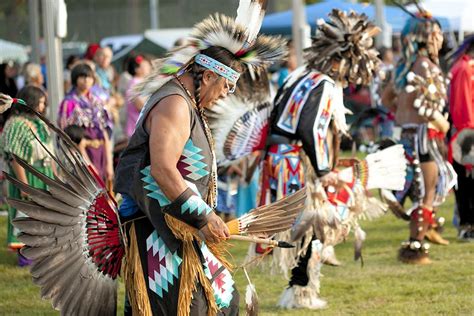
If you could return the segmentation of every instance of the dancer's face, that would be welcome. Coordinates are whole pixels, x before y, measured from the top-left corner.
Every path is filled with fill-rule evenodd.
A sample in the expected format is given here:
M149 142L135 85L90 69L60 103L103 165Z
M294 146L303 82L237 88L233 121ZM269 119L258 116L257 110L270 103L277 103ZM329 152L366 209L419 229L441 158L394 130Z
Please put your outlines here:
M90 76L81 76L77 78L77 90L82 91L80 92L88 91L90 90L94 83L94 78Z
M37 111L42 114L44 114L46 107L46 99L45 97L41 97L39 100L37 108Z
M205 70L203 74L201 89L201 103L204 107L209 108L213 106L215 102L226 97L231 92L234 90L234 84L227 79L209 70Z
M437 57L439 52L442 47L443 43L443 34L441 29L438 24L433 25L433 30L431 34L428 42L430 54L434 55Z

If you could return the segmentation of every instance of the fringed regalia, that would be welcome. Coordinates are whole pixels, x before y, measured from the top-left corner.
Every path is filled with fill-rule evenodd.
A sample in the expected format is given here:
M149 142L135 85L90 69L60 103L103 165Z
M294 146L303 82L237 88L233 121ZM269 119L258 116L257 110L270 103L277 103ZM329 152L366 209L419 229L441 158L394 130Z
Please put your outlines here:
M136 262L138 266L128 266L126 277L132 277L127 282L132 304L136 304L138 300L144 300L153 315L167 314L200 315L206 314L213 315L219 310L226 315L237 314L239 297L224 259L217 253L210 252L216 245L208 245L198 237L196 231L205 225L207 215L211 212L215 202L214 182L216 177L212 151L205 134L202 121L197 109L181 86L173 82L169 82L151 96L146 104L127 148L121 157L117 170L116 191L123 195L127 204L136 203L136 208L128 207L127 217L123 219L129 235L129 243L133 241L136 245L128 245L129 249L134 248L138 253L128 253L131 259L126 262ZM150 160L147 133L144 126L144 119L158 102L169 95L180 95L188 101L191 120L191 135L176 166L190 188L174 201L169 201L150 174ZM145 282L145 288L140 288L141 283L137 279L137 275L143 275ZM140 261L132 258L139 255ZM209 282L203 282L204 278L208 278Z
M319 278L322 259L332 255L332 246L344 240L351 228L355 227L356 243L356 257L360 257L360 248L365 236L357 221L362 215L375 217L383 213L385 205L365 194L367 189L378 187L403 187L405 164L401 147L397 146L368 157L362 162L354 159L341 161L343 169L338 176L342 184L338 189L332 186L324 187L318 179L335 170L338 164L339 134L347 131L345 119L346 110L343 103L342 88L350 82L368 84L379 61L372 47L372 38L377 32L377 28L369 22L365 16L333 10L328 22L318 21L318 31L311 47L306 50L306 65L295 70L288 78L275 97L273 111L270 117L266 151L261 173L260 204L272 202L305 187L308 195L305 210L290 230L276 235L276 239L293 241L297 246L292 249L273 249L273 267L286 274L291 270L289 286L283 293L279 305L284 308L323 308L327 303L319 297ZM381 174L389 175L390 183L382 183ZM393 164L387 165L384 157L393 156ZM249 249L250 256L254 255L254 249Z
M287 308L301 307L312 308L323 308L327 303L319 298L319 278L322 261L333 252L332 247L345 239L353 227L355 230L358 256L360 256L360 245L365 238L365 233L359 228L358 219L364 216L374 218L384 214L385 206L377 200L366 195L367 181L367 164L353 160L341 160L341 167L349 167L359 171L358 176L345 179L346 184L339 189L323 187L318 178L336 169L340 127L345 128L344 107L342 100L342 89L330 78L316 71L298 69L286 82L275 99L275 107L271 117L269 135L267 141L267 153L262 168L260 204L270 203L296 191L305 186L308 191L307 207L291 230L277 235L277 240L289 240L296 243L295 249L273 249L273 268L284 272L291 271L289 286L281 298L280 306ZM405 165L399 161L401 157L401 147L390 149L396 160L390 173L394 175L392 183L384 185L398 187ZM341 171L341 176L349 171ZM375 168L371 172L379 173ZM372 182L371 186L378 186Z
M218 313L226 315L236 315L238 311L238 296L228 265L223 256L225 244L215 244L203 241L196 232L207 224L207 215L215 209L217 190L217 167L212 138L204 110L193 104L183 89L170 80L189 70L196 63L215 72L235 84L240 74L199 52L211 46L219 46L226 49L250 72L258 72L259 67L279 59L284 53L279 39L257 35L264 12L264 1L243 1L239 7L237 20L220 15L213 16L195 26L187 45L178 48L165 59L157 62L153 73L136 88L139 94L153 94L143 109L134 134L118 165L116 187L117 191L125 195L125 200L131 207L123 209L137 209L137 214L130 214L130 224L126 225L130 234L129 249L134 248L138 253L129 252L130 261L137 265L127 265L128 290L134 310L150 309L152 314L181 315L214 315ZM147 133L144 129L143 120L149 112L162 98L176 94L181 95L188 101L191 119L191 135L176 166L189 188L175 200L169 202L150 174L150 162ZM130 243L136 238L136 246Z
M403 190L392 193L382 190L382 196L396 216L410 221L410 239L402 243L398 258L405 263L426 264L431 262L428 257L429 244L424 242L425 238L435 243L447 245L449 242L441 237L439 233L441 227L444 223L444 218L435 218L436 207L443 203L449 192L456 182L456 174L452 166L446 159L446 153L444 139L450 125L444 115L447 89L445 79L439 66L438 55L439 46L442 35L439 23L415 1L419 11L408 19L402 31L401 37L404 47L401 58L396 69L395 81L397 108L395 116L396 122L402 129L400 141L404 148L408 164L406 183ZM422 166L428 170L438 169L436 179L432 180L430 172L424 175ZM414 204L408 211L404 210L403 205L408 196ZM434 190L434 198L426 198L432 195Z
M116 172L115 190L124 197L120 209L100 178L82 157L77 147L63 131L55 126L39 113L34 113L58 135L58 152L54 153L39 142L58 167L59 173L53 177L46 176L20 158L15 157L23 167L47 184L47 190L37 189L21 182L6 173L7 180L30 196L28 201L9 199L10 205L25 213L26 217L14 220L13 224L20 231L19 240L25 244L21 254L33 261L31 270L33 281L41 287L41 297L51 299L53 307L65 315L116 315L118 277L121 270L122 259L125 258L123 270L128 298L134 315L238 315L238 296L227 262L223 256L225 244L205 242L198 231L207 224L207 216L212 212L216 202L216 161L209 127L196 96L192 96L178 78L186 72L210 70L235 86L240 74L230 67L203 53L208 48L218 47L229 52L236 63L245 66L250 73L257 72L259 68L282 58L285 53L282 39L257 35L265 12L265 0L241 0L236 19L217 14L202 21L194 27L186 44L155 63L153 73L136 87L139 94L149 96L138 121L136 130L121 157ZM151 174L149 136L144 126L147 115L161 100L171 95L179 95L187 102L190 116L190 133L176 167L188 187L173 201L169 200ZM305 195L300 193L297 208L288 198L276 206L281 213L282 228L287 229L301 209ZM230 227L231 233L238 234L263 226L259 218L274 210L271 206L249 212L245 227ZM23 101L0 95L0 111L7 109L14 103L18 106L29 106Z

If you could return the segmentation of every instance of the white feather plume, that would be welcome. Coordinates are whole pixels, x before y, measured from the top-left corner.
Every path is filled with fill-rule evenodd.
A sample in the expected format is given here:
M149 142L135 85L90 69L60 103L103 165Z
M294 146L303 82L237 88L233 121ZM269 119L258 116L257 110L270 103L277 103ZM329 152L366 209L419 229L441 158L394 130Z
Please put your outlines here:
M251 0L240 0L239 5L237 12L236 23L242 25L246 27L247 42L252 43L258 35L265 13L265 8L266 0L261 1Z
M354 243L355 250L354 259L357 260L360 258L362 258L362 251L363 243L366 239L366 234L359 225L354 229L355 245Z
M402 190L404 186L407 164L404 153L403 145L395 145L369 155L364 160L367 166L367 183L365 189L371 189L378 188L392 190ZM338 176L340 180L349 183L353 181L354 176L354 168L350 167L339 172Z
M257 316L258 314L258 298L257 293L255 287L252 283L246 270L244 266L243 270L248 283L247 288L246 286L245 300L247 316Z
M367 189L380 188L384 188L392 190L402 190L404 186L406 173L407 163L402 145L398 144L372 154L368 155L365 160L368 162L369 174L367 186Z

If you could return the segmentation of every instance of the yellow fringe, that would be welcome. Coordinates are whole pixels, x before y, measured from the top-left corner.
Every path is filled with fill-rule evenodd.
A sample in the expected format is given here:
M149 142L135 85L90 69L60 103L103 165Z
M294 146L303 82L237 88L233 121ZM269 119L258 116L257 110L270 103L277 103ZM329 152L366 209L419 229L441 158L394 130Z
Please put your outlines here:
M234 219L232 220L226 223L226 224L228 228L231 235L235 235L240 233L239 228L239 221L238 219Z
M134 222L133 224L132 222L129 233L129 242L125 247L126 254L125 261L123 268L123 273L125 280L126 288L132 309L133 314L136 315L151 316L152 314L151 308L147 291L147 287L145 281L139 255Z

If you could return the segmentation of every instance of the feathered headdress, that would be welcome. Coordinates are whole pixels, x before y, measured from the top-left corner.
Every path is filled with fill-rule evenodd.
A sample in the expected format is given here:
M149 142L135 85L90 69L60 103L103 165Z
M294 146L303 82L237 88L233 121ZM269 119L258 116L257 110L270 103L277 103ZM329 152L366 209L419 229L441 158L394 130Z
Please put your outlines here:
M195 25L185 45L177 48L169 53L167 57L154 62L154 71L134 90L140 95L150 95L175 76L182 74L191 63L195 62L195 58L201 51L210 47L222 47L232 53L236 60L249 67L252 72L262 66L270 64L282 58L285 53L285 48L280 38L258 35L265 12L266 0L241 0L238 7L236 20L221 14L212 15Z
M417 12L413 13L407 10L404 5L396 2L394 3L411 16L407 21L401 33L402 51L402 56L397 67L396 72L395 82L398 89L403 88L406 84L406 76L411 69L417 58L420 46L428 46L435 25L440 26L439 22L426 10L421 7L417 1L410 1L405 5L413 4L417 7ZM437 56L429 56L433 62L438 63L438 59Z
M369 84L380 62L377 52L373 46L373 37L381 30L376 26L370 22L365 14L358 14L354 12L346 13L337 9L333 9L329 16L329 20L325 21L321 19L317 21L318 27L316 35L313 39L312 46L305 50L307 63L308 67L319 71L329 76L336 81L340 81L343 86L347 86L348 83L365 84Z

